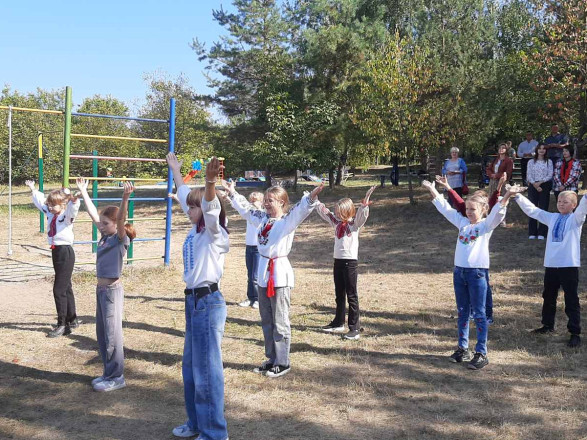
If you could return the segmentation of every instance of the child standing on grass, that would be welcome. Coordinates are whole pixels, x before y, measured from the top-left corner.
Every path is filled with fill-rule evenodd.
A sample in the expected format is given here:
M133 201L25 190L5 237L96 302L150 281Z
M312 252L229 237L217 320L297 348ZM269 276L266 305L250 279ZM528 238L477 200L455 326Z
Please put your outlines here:
M485 309L487 288L487 274L489 267L489 241L494 230L505 218L508 200L511 195L509 190L500 202L496 204L486 218L484 218L488 211L488 198L481 195L473 195L466 200L466 219L457 211L449 206L448 202L439 194L433 183L424 180L423 185L429 190L434 198L433 203L441 214L455 226L459 229L455 250L453 278L458 315L458 349L448 358L452 362L458 362L469 361L468 368L475 370L481 369L489 363L487 353L488 326ZM472 360L468 349L469 341L469 317L472 308L477 330L477 342Z
M247 299L238 304L242 307L251 307L257 309L259 308L258 295L257 273L260 259L257 244L257 226L250 221L246 221L246 264L248 281L247 286ZM255 191L249 195L248 200L251 205L257 210L262 211L263 197L263 192ZM232 206L232 199L228 199Z
M173 434L178 437L189 437L198 435L199 440L228 440L227 425L224 415L224 382L221 346L227 313L226 303L218 285L224 271L224 256L229 250L229 237L226 228L224 207L215 189L218 175L221 168L219 160L215 157L207 164L205 178L205 188L190 189L184 182L181 172L181 165L174 153L168 153L167 162L172 172L177 190L177 197L184 212L192 224L183 246L183 261L184 265L183 278L186 284L185 295L185 308L186 328L182 367L185 404L188 420L183 424L173 429Z
M261 258L258 269L259 305L267 360L253 371L273 378L280 377L290 371L290 352L291 330L289 316L291 290L294 286L294 272L287 257L291 250L296 228L307 218L317 205L317 197L323 188L323 183L317 187L308 195L304 195L300 202L288 211L289 200L287 191L275 185L266 191L263 204L265 211L257 209L243 196L236 192L234 182L222 182L231 199L231 203L243 218L257 226L258 249Z
M124 299L124 291L120 278L123 264L123 260L131 241L136 237L136 232L133 226L126 222L129 198L134 190L132 183L124 182L124 190L120 206L106 206L99 214L87 191L88 181L79 177L76 182L84 200L88 214L101 233L101 237L97 245L96 266L97 285L96 292L96 331L100 354L104 367L102 375L92 380L93 390L100 392L107 392L117 390L125 387L124 370L124 357L122 324Z
M543 296L542 319L543 326L535 330L534 333L545 334L554 332L556 307L559 288L562 286L564 292L565 312L568 318L567 328L571 335L568 344L572 349L581 346L580 305L578 294L579 268L581 264L580 251L580 244L582 229L587 213L587 200L584 196L577 208L577 194L573 191L563 191L558 195L557 204L558 213L551 213L537 207L520 193L515 199L518 204L525 214L548 227L544 260L545 271Z
M47 198L40 191L36 190L34 181L28 179L25 183L31 190L34 205L45 214L49 226L48 235L48 242L51 246L52 261L55 273L53 292L57 313L57 326L46 335L51 338L70 334L72 330L80 326L77 318L74 294L71 281L75 260L75 253L72 246L74 241L73 224L79 210L80 202L76 197L71 196L69 189L59 189L51 191Z
M335 229L334 252L334 267L333 271L335 287L336 311L334 319L326 326L321 329L329 333L344 333L344 327L347 299L349 304L348 324L349 332L343 337L346 339L355 340L360 338L360 317L357 287L357 276L359 237L359 231L364 225L369 215L370 196L377 187L373 186L367 192L358 210L356 210L351 198L344 198L336 202L333 213L325 207L324 203L319 203L317 209L318 215Z

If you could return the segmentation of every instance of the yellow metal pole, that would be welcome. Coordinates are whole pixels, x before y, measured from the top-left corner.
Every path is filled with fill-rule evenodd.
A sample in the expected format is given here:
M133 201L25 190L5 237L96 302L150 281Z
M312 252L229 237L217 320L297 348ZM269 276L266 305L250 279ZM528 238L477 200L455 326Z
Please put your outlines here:
M142 138L125 137L117 136L96 135L82 134L77 134L71 133L71 137L85 138L102 139L120 140L139 141L158 143L167 143L167 140L158 139Z
M62 111L54 110L34 109L30 108L12 107L0 105L0 109L8 110L10 108L13 110L17 111L30 112L45 113L50 114L63 114L64 112Z

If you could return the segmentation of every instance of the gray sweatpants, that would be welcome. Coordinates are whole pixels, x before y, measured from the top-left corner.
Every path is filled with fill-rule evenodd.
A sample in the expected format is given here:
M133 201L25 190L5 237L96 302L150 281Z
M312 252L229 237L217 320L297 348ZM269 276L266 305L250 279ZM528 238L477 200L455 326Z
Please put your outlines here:
M291 330L289 317L290 299L291 287L275 287L275 296L267 298L267 288L259 286L259 311L261 316L261 320L265 346L265 354L268 360L275 365L289 366L289 356L290 350Z
M102 359L104 367L103 375L106 380L110 380L119 377L123 374L124 360L122 323L124 296L123 288L120 281L108 286L97 286L96 291L97 302L96 303L96 332L100 355Z

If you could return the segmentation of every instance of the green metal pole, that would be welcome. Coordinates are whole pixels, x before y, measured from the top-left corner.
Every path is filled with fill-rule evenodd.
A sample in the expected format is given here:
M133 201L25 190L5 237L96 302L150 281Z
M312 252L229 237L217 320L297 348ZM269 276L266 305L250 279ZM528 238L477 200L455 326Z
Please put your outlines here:
M42 148L43 144L42 133L39 133L38 138L38 160L39 182L39 191L42 193L44 190L43 153L43 149ZM39 231L44 234L45 228L45 216L43 212L39 212L39 217L40 221L39 226Z
M135 195L133 191L130 197L129 201L128 210L128 218L134 219L134 203L133 199ZM128 259L132 259L133 257L134 251L133 253L134 249L133 241L131 241L128 249L127 254ZM130 220L129 222L130 224L134 224L134 220ZM127 264L132 264L132 261L128 261Z
M92 253L97 253L97 243L95 243L98 238L98 231L96 225L92 222L92 241L94 241L92 244ZM94 203L97 208L99 202L96 200L98 197L98 181L94 180L92 184L92 198L94 199ZM92 159L92 177L98 177L98 159ZM98 151L93 149L93 155L96 156L98 155Z
M71 139L72 101L72 92L71 87L67 86L66 88L65 107L64 135L63 165L63 187L65 188L69 187L69 176L70 154Z

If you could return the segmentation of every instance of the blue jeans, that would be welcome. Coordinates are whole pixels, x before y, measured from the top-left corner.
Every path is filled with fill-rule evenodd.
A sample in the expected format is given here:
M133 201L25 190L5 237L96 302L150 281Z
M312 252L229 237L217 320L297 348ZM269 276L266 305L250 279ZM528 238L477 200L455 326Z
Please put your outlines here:
M458 316L458 344L460 348L468 349L469 329L469 314L472 309L477 331L477 343L474 351L487 355L487 348L488 326L486 315L487 275L488 269L470 268L464 268L456 266L454 270L453 275L453 280Z
M182 373L184 385L184 395L189 427L193 430L198 431L203 439L210 440L224 440L228 437L226 421L224 415L224 384L221 345L227 313L226 303L221 293L217 291L199 299L193 295L186 295L185 302L186 329L182 367Z
M259 262L260 257L257 246L246 245L246 265L248 277L247 298L252 302L258 301L258 296L257 273Z

